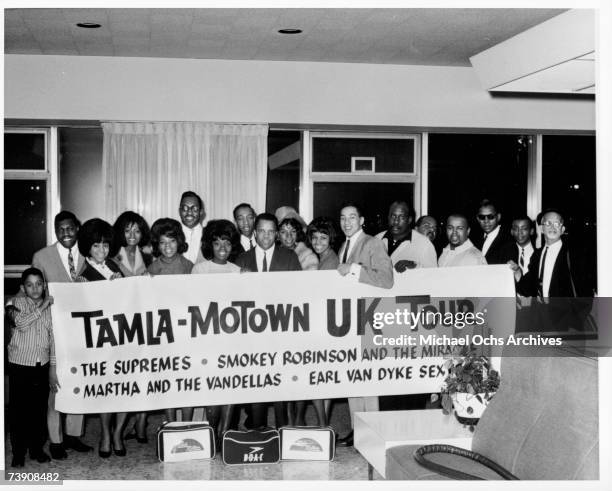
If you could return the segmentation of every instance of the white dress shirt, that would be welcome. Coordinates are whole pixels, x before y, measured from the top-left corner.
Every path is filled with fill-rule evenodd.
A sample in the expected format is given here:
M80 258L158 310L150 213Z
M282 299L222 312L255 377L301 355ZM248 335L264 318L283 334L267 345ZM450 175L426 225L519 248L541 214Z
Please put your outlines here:
M57 242L56 246L62 263L70 278L70 270L68 260L68 255L70 250L72 253L75 272L78 276L79 272L77 268L78 268L78 262L80 256L77 243L70 249L63 246L58 242Z
M183 257L190 260L194 265L197 261L198 257L200 251L203 228L201 224L197 224L195 227L191 228L186 227L184 224L180 224L185 235L186 242L188 245L188 249L184 254L183 252Z
M484 241L482 249L482 253L485 257L491 245L498 235L500 231L500 226L498 225L493 231L489 233Z
M521 268L523 276L528 272L529 268L529 262L534 252L534 246L529 242L523 247L516 243L516 247L518 248L517 265L518 263ZM521 253L524 248L524 258L522 267L520 264Z
M267 266L267 270L269 273L271 267L272 257L275 249L275 245L264 251L261 247L258 245L256 245L255 251L257 267L257 272L263 272L263 266L264 252L266 257Z
M549 246L545 245L540 258L538 274L541 268L544 255L544 253L548 247L544 268L542 282L542 291L543 297L548 297L549 295L550 284L555 263L559 254L562 244L562 240L559 240Z
M240 234L240 242L244 250L247 251L251 249L253 247L255 247L256 243L254 239L254 234L252 234L251 238L248 238L242 234Z

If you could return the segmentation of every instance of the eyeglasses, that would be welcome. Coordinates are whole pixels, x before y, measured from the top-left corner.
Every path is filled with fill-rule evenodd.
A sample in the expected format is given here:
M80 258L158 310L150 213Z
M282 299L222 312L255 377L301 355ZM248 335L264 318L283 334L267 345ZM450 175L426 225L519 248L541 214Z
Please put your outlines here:
M181 212L186 213L190 211L194 212L195 213L199 213L201 207L194 205L191 206L183 205L179 208Z
M542 222L542 226L545 227L558 229L559 228L562 226L562 223L558 221L544 221L546 222Z
M496 214L489 214L485 215L483 214L479 214L478 213L477 218L482 221L487 220L493 220L496 218Z

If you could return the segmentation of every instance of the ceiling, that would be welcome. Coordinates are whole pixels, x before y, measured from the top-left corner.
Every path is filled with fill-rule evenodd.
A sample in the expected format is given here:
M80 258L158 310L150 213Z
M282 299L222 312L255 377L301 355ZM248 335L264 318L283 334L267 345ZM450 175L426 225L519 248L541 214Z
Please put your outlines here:
M451 66L470 66L470 57L566 11L561 9L41 9L5 9L5 54L18 54L144 57L331 62ZM75 26L80 22L95 22L101 24L100 29L86 29ZM284 28L301 28L302 34L280 35L277 31Z

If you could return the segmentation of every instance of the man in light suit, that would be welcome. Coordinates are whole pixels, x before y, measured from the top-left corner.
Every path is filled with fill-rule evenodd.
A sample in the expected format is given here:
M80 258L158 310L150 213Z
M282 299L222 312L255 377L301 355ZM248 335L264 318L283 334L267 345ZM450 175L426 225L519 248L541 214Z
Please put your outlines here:
M358 206L352 203L348 203L341 209L340 222L341 228L346 236L346 240L339 252L340 263L337 271L344 276L351 276L360 282L384 288L391 288L393 284L393 268L391 260L381 240L364 233L362 229L364 218ZM365 411L379 411L378 396L348 398L349 408L352 428L354 424L354 413ZM337 441L340 446L353 446L353 431Z
M278 234L278 223L275 215L268 213L262 213L256 217L254 225L256 246L238 256L236 263L242 271L253 272L298 271L302 270L299 260L294 251L277 246L276 242ZM251 412L249 416L248 427L256 429L267 426L267 403L253 403L251 407ZM284 402L274 402L276 428L278 428L287 424L286 406Z
M77 235L79 228L79 222L75 215L68 211L62 211L55 216L54 225L57 242L36 252L32 260L32 266L39 269L43 272L46 282L73 282L83 269L85 259L79 253L77 241ZM50 392L47 420L49 433L51 456L55 459L62 459L68 457L65 448L70 448L80 452L86 452L92 450L91 446L84 444L80 439L83 429L84 415L66 414L66 439L63 438L61 414L55 410L55 392ZM54 330L61 329L61 326L53 325Z

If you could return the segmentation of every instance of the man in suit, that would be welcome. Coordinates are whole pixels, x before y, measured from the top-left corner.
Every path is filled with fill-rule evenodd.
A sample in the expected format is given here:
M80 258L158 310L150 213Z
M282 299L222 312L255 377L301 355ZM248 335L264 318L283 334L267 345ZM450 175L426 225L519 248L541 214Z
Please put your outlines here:
M77 235L80 225L78 220L74 214L68 211L62 211L55 216L54 225L57 242L36 252L32 260L32 266L39 269L43 272L46 282L73 282L83 269L85 261L83 256L79 254ZM55 392L50 392L48 412L47 416L50 444L50 454L55 459L62 459L67 457L66 448L70 448L80 452L86 452L92 450L91 446L84 444L80 439L83 429L84 415L67 414L65 424L66 437L63 439L62 422L62 416L55 408ZM53 325L54 330L61 329L61 326Z
M255 219L256 215L254 210L250 204L246 203L241 203L234 208L233 215L236 225L240 233L240 252L245 252L256 246L254 233L255 227Z
M505 262L512 261L518 264L522 271L523 275L527 273L530 260L535 250L532 242L535 231L535 227L533 221L526 215L515 218L512 222L511 234L514 240L506 244L501 254Z
M340 211L340 222L341 228L347 238L339 252L340 263L337 271L343 276L349 276L360 282L384 288L391 288L393 284L393 266L391 260L381 240L366 234L362 229L364 221L360 208L353 203L347 203ZM348 398L351 421L351 428L354 424L354 413L365 411L379 411L379 402L377 396ZM342 446L353 446L353 430L346 436L338 440L338 444Z
M507 230L501 227L501 215L494 204L489 200L486 199L480 202L477 219L481 229L481 233L476 233L473 242L476 247L481 250L488 264L505 264L506 262L501 253L506 244L513 241Z
M188 246L187 251L183 253L183 256L195 264L204 260L201 250L201 240L203 231L202 222L206 214L203 201L194 191L187 191L182 194L179 206L179 214L185 239Z
M390 205L388 217L388 230L379 233L375 236L382 241L392 262L396 272L401 273L409 269L418 268L437 267L437 256L433 245L430 240L421 234L415 233L411 230L412 220L409 205L404 201L396 201Z
M364 233L362 228L364 219L358 206L350 202L341 209L340 220L341 228L347 238L339 252L340 263L338 267L339 273L343 276L349 275L360 282L384 288L391 288L393 284L393 268L391 260L381 240Z
M534 315L530 330L547 331L565 331L570 328L581 329L591 306L590 299L580 298L573 300L567 300L576 297L588 297L581 288L580 284L575 283L569 248L562 238L565 232L564 219L558 210L548 210L542 216L541 221L544 238L544 243L542 248L536 250L531 257L528 270L524 275L520 265L513 261L508 261L517 282L517 292L522 296L536 297L537 301L532 303L534 309Z
M530 260L527 273L523 274L522 268L515 262L510 260L510 265L514 273L518 292L525 296L545 298L552 297L577 297L568 259L569 251L562 239L565 229L563 217L557 210L550 210L542 215L542 225L544 236L544 247L536 250Z
M302 271L298 258L294 251L277 246L276 242L278 234L278 223L276 217L269 213L261 213L254 220L256 246L238 256L236 263L242 271L253 272ZM258 428L267 426L267 403L253 403L251 409L249 427ZM276 427L287 425L286 405L282 402L274 402Z

